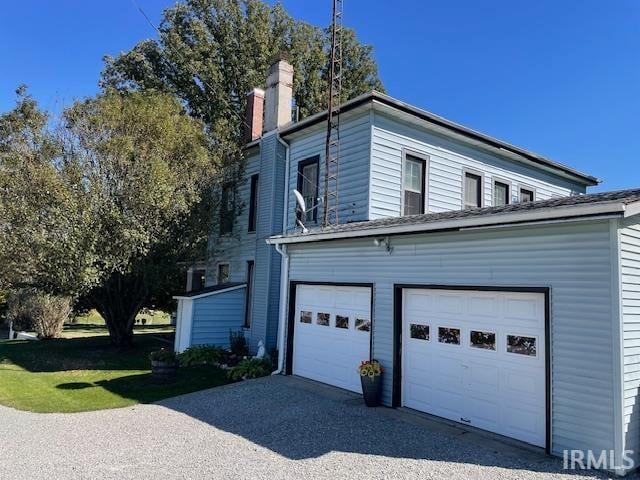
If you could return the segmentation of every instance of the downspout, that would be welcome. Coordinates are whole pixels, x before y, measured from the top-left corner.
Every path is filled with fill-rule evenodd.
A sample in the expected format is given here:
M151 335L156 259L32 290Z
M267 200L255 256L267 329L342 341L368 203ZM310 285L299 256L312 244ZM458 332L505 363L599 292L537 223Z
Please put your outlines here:
M276 250L281 256L281 276L279 313L278 330L278 367L271 375L277 375L282 373L284 369L285 347L287 316L288 288L289 278L289 258L286 245L275 245ZM283 207L283 220L282 235L286 235L288 224L288 201L290 152L289 145L278 135L277 139L285 149L285 177Z

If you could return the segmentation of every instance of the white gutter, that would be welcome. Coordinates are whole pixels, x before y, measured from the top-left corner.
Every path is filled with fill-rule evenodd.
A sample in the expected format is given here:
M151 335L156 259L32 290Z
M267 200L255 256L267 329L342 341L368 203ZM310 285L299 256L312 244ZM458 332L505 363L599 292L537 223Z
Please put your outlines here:
M279 314L278 327L278 367L271 375L277 375L282 373L284 369L285 341L286 337L285 333L286 327L289 274L289 259L286 246L275 245L275 249L281 256L281 274ZM285 148L285 176L283 210L283 217L282 234L286 235L288 227L289 174L290 160L290 152L289 145L278 135L277 139Z
M180 300L193 300L209 296L228 292L243 288L246 288L246 284L239 285L227 288L203 293L198 295L192 296L180 295L182 296L174 296L173 299Z
M352 230L321 233L313 233L288 237L284 236L277 236L267 239L268 244L284 244L303 243L328 240L390 235L394 234L427 232L434 231L462 229L466 228L512 224L560 219L575 217L592 216L617 213L623 214L626 208L625 204L617 201L583 205L575 205L563 207L552 207L530 211L489 215L482 215L475 217L468 217L423 223L407 224L364 228L356 230Z

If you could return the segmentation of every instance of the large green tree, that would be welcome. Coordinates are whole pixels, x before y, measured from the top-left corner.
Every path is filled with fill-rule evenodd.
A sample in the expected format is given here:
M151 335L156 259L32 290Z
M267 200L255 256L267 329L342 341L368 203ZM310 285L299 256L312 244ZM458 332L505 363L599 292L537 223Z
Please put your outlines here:
M253 88L264 86L267 71L270 63L276 55L287 53L294 67L294 96L302 118L326 108L330 31L291 18L280 3L270 6L259 0L187 0L166 10L159 28L159 40L147 40L139 43L133 49L114 58L107 56L102 78L102 86L123 89L156 89L173 93L184 101L191 114L205 122L218 142L235 138L240 133L245 105L245 94ZM358 42L352 30L344 29L343 48L343 101L374 89L383 90L371 47Z
M210 141L202 122L187 115L182 104L172 96L156 92L108 92L75 104L65 112L60 125L52 124L31 98L23 95L14 110L0 117L0 277L4 283L0 287L32 287L48 293L73 295L99 311L105 320L113 342L121 348L131 345L135 317L142 307L164 304L181 286L178 263L203 254L210 226L214 198L210 193L220 170L220 159L211 153Z

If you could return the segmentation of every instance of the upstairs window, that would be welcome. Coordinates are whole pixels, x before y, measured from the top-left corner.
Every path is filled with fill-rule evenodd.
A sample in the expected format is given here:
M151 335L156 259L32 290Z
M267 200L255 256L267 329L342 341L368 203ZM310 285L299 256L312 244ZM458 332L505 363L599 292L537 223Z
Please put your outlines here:
M249 215L248 222L248 232L255 232L256 230L257 207L258 197L259 174L255 174L251 176L250 193Z
M305 200L307 212L298 212L297 217L304 223L315 223L317 219L319 188L319 156L315 156L298 163L298 174L297 189Z
M504 182L496 181L494 182L493 199L493 206L502 206L510 204L510 186Z
M234 192L233 185L229 184L225 184L222 189L222 192L220 206L220 223L219 227L221 236L232 232L233 228L235 210L234 205Z
M480 208L482 205L482 177L478 175L469 172L465 172L464 183L464 208Z
M425 213L425 180L426 160L407 154L404 160L403 173L403 215L413 215Z
M529 189L524 188L520 188L520 202L523 203L532 202L535 200L534 195L534 191Z
M225 284L229 282L230 268L228 263L220 263L219 265L218 263L217 276L217 284Z

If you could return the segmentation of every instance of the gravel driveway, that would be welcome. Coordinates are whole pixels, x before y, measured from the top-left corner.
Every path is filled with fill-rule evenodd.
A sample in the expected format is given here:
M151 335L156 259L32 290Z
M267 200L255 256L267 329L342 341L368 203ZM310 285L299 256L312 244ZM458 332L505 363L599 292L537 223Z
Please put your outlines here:
M608 478L595 474L562 474L562 461L543 457L530 451L508 446L485 436L471 433L405 412L383 408L369 409L363 407L361 399L345 392L289 377L272 377L218 388L175 398L156 404L80 414L33 414L0 407L0 479L201 479L305 479L310 478L349 479L509 479Z

